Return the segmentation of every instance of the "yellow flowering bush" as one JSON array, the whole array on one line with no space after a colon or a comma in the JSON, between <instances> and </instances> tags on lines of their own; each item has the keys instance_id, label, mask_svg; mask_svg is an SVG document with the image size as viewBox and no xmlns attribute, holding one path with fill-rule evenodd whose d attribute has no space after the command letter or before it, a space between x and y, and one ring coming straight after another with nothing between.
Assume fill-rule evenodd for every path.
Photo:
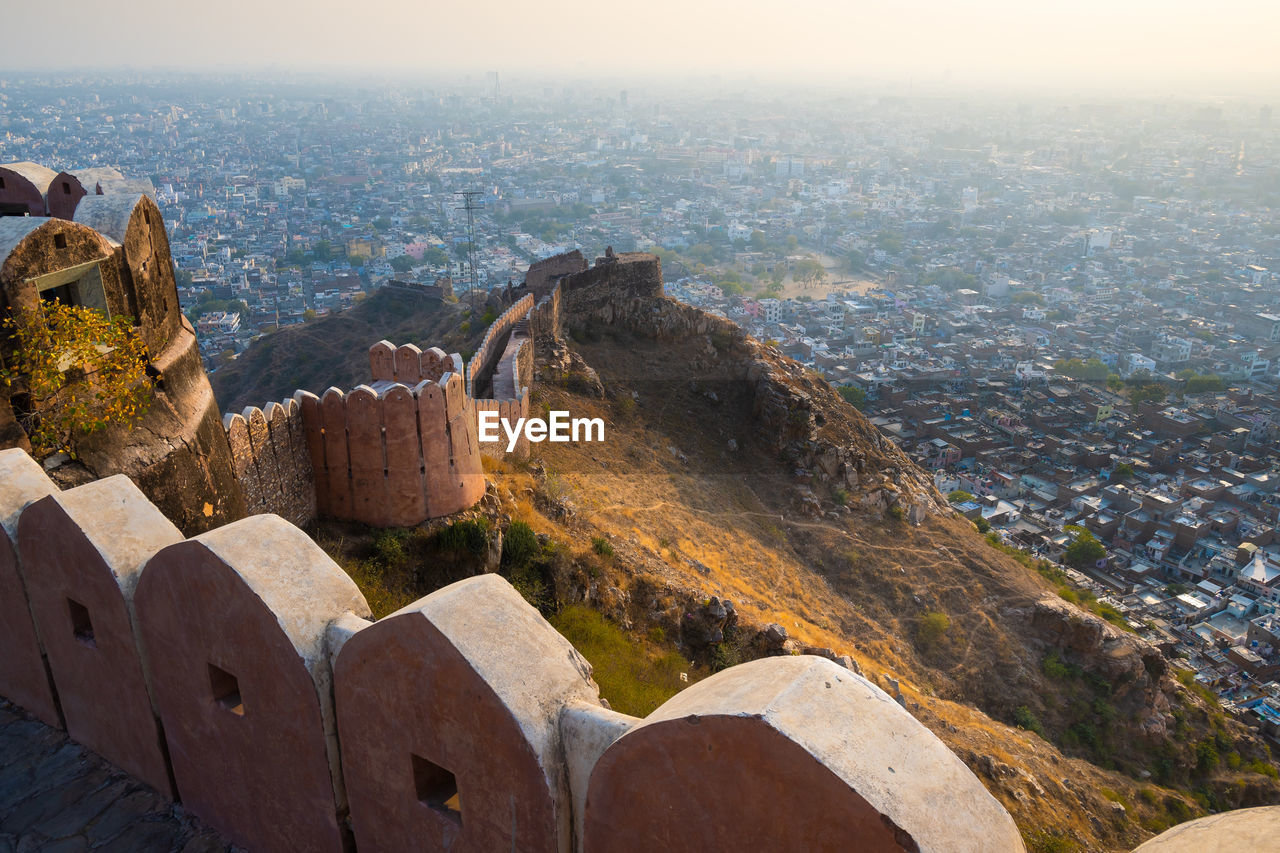
<instances>
[{"instance_id":1,"label":"yellow flowering bush","mask_svg":"<svg viewBox=\"0 0 1280 853\"><path fill-rule=\"evenodd\" d=\"M112 423L132 426L142 419L152 402L153 389L144 372L149 359L144 342L133 330L131 318L121 316L113 319L95 309L55 301L42 303L41 310L6 316L1 323L15 344L0 370L0 380L12 391L24 389L31 401L25 412L15 411L38 459L62 450L74 456L75 439L95 433Z\"/></svg>"}]
</instances>

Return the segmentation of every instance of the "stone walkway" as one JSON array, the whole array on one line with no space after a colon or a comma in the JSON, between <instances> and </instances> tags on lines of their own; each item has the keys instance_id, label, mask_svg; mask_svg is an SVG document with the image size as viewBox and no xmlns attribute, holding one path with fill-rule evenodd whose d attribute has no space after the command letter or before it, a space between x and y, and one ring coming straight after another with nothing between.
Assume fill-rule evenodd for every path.
<instances>
[{"instance_id":1,"label":"stone walkway","mask_svg":"<svg viewBox=\"0 0 1280 853\"><path fill-rule=\"evenodd\" d=\"M118 851L122 853L219 853L236 849L184 811L181 805L169 803L153 790L68 738L66 733L29 718L19 709L0 699L0 853L76 853L80 851Z\"/></svg>"}]
</instances>

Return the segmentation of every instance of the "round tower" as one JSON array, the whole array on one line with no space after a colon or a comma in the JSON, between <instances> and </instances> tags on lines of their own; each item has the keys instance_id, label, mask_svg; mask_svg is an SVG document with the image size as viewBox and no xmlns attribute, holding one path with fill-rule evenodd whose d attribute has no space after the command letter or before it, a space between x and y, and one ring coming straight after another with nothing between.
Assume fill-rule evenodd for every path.
<instances>
[{"instance_id":1,"label":"round tower","mask_svg":"<svg viewBox=\"0 0 1280 853\"><path fill-rule=\"evenodd\" d=\"M213 393L202 365L194 330L180 311L174 271L162 218L154 201L140 192L82 195L70 218L21 216L0 217L0 316L36 310L42 301L51 299L96 309L111 318L127 316L146 348L147 366L139 380L152 384L150 407L138 422L130 426L115 424L74 441L77 463L51 470L54 477L68 482L124 474L132 478L156 505L189 536L244 516L245 506L241 489L234 476L229 448ZM35 406L18 385L0 391L0 447L19 446L31 450L21 418ZM0 359L13 362L14 341L0 340Z\"/></svg>"}]
</instances>

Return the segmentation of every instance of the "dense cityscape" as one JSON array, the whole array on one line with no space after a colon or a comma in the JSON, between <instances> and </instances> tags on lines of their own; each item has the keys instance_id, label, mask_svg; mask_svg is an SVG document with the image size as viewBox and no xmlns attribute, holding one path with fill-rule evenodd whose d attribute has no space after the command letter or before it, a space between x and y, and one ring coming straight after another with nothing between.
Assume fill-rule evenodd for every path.
<instances>
[{"instance_id":1,"label":"dense cityscape","mask_svg":"<svg viewBox=\"0 0 1280 853\"><path fill-rule=\"evenodd\" d=\"M994 542L1087 589L1082 605L1180 655L1237 716L1274 738L1280 735L1280 229L1280 131L1263 103L1021 101L795 92L598 90L586 85L513 85L493 74L448 85L409 83L330 86L299 80L16 77L0 82L0 163L29 161L68 170L110 167L131 178L147 177L168 226L183 310L197 328L206 365L216 371L260 336L345 308L391 282L446 284L455 297L518 285L530 263L563 251L652 250L662 257L668 294L727 317L826 378L935 477L937 487Z\"/></svg>"}]
</instances>

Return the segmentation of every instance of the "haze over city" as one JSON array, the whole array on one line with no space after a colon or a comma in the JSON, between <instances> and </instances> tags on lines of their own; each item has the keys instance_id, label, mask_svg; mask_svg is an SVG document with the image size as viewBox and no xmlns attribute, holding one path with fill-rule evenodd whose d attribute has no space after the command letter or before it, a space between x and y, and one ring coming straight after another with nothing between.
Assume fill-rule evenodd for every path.
<instances>
[{"instance_id":1,"label":"haze over city","mask_svg":"<svg viewBox=\"0 0 1280 853\"><path fill-rule=\"evenodd\" d=\"M1264 38L1280 31L1280 5L1266 0L1233 0L1223 3L1143 0L1028 3L1017 0L985 0L961 4L937 0L900 4L806 0L780 5L756 0L688 3L660 0L641 5L558 0L543 3L453 4L382 0L361 3L231 0L217 4L136 0L120 5L74 0L59 6L58 19L75 20L77 31L94 34L51 62L45 38L11 41L0 66L15 69L163 68L202 70L279 69L301 71L385 70L472 73L497 70L510 78L570 73L595 79L628 76L633 84L695 74L766 81L797 80L886 85L924 92L963 88L1164 96L1184 94L1261 95L1280 88L1280 64ZM5 11L13 32L42 33L51 25L43 5L25 2Z\"/></svg>"},{"instance_id":2,"label":"haze over city","mask_svg":"<svg viewBox=\"0 0 1280 853\"><path fill-rule=\"evenodd\" d=\"M971 853L1176 853L1275 849L1280 823L1280 95L1280 1L1010 0L467 3L136 0L9 0L0 24L0 530L0 849L192 853L453 849L596 853L919 850Z\"/></svg>"}]
</instances>

